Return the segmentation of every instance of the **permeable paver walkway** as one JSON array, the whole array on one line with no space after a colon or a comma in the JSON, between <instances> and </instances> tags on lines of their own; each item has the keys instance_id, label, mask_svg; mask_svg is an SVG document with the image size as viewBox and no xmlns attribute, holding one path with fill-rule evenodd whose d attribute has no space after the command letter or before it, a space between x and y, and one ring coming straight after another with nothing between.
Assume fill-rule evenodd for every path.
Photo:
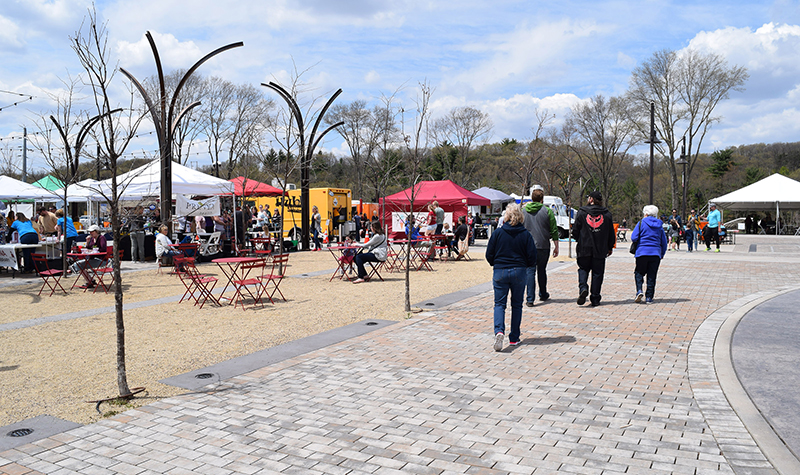
<instances>
[{"instance_id":1,"label":"permeable paver walkway","mask_svg":"<svg viewBox=\"0 0 800 475\"><path fill-rule=\"evenodd\" d=\"M550 275L551 301L524 310L523 345L497 353L491 350L492 295L486 293L439 311L253 372L200 392L167 399L79 429L0 453L0 471L15 473L234 474L300 473L305 474L486 474L515 473L646 474L775 473L752 440L719 403L716 407L696 399L689 374L689 348L698 327L716 310L737 299L781 285L800 285L800 265L784 262L731 261L722 255L664 259L660 270L655 305L633 305L633 259L619 255L609 259L601 307L576 306L576 275L572 267ZM702 381L698 391L716 395L713 381ZM693 353L710 360L701 348ZM714 407L714 414L704 414L704 407ZM721 420L710 425L709 415Z\"/></svg>"}]
</instances>

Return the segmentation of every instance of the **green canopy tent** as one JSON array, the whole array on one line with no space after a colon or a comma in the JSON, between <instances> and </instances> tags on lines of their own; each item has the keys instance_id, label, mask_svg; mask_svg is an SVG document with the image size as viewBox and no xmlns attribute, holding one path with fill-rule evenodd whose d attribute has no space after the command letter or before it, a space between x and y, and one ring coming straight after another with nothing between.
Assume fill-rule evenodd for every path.
<instances>
[{"instance_id":1,"label":"green canopy tent","mask_svg":"<svg viewBox=\"0 0 800 475\"><path fill-rule=\"evenodd\" d=\"M56 178L51 175L48 175L33 183L32 185L41 188L45 189L49 191L54 191L60 189L64 187L64 183L60 180Z\"/></svg>"}]
</instances>

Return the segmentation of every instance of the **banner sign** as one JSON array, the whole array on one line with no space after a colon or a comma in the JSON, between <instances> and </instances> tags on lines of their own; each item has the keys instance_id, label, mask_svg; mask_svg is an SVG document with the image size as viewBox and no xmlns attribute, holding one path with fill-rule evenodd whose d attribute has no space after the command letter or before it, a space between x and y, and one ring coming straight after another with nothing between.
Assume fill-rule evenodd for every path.
<instances>
[{"instance_id":1,"label":"banner sign","mask_svg":"<svg viewBox=\"0 0 800 475\"><path fill-rule=\"evenodd\" d=\"M0 245L0 267L12 268L18 270L18 266L16 257L15 246L13 245Z\"/></svg>"},{"instance_id":2,"label":"banner sign","mask_svg":"<svg viewBox=\"0 0 800 475\"><path fill-rule=\"evenodd\" d=\"M193 200L184 195L178 194L176 197L176 216L217 216L221 215L221 207L219 197L216 196L200 200Z\"/></svg>"},{"instance_id":3,"label":"banner sign","mask_svg":"<svg viewBox=\"0 0 800 475\"><path fill-rule=\"evenodd\" d=\"M391 232L405 232L405 221L408 215L408 212L392 212L392 223ZM421 234L424 234L427 227L427 220L428 212L413 212L415 226L419 227ZM451 229L453 225L453 212L445 212L445 223L450 223Z\"/></svg>"}]
</instances>

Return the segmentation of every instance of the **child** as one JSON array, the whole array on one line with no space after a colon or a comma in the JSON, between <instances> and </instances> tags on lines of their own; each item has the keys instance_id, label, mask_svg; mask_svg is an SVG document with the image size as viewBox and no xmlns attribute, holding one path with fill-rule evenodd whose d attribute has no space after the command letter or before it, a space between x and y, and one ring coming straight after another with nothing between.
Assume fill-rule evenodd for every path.
<instances>
[{"instance_id":1,"label":"child","mask_svg":"<svg viewBox=\"0 0 800 475\"><path fill-rule=\"evenodd\" d=\"M339 259L342 269L347 268L349 273L354 272L353 265L354 260L357 249L354 246L354 240L352 235L348 235L345 240L345 244L348 248L343 250L342 255Z\"/></svg>"}]
</instances>

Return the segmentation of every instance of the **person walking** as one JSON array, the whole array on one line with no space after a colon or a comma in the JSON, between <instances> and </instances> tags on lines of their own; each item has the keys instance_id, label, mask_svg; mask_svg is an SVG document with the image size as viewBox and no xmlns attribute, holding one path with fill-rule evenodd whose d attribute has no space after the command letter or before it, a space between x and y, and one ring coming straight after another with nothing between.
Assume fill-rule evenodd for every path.
<instances>
[{"instance_id":1,"label":"person walking","mask_svg":"<svg viewBox=\"0 0 800 475\"><path fill-rule=\"evenodd\" d=\"M705 228L705 238L706 250L707 252L711 251L711 242L714 241L716 245L716 252L720 252L720 242L721 220L721 214L714 203L709 203L708 225Z\"/></svg>"},{"instance_id":2,"label":"person walking","mask_svg":"<svg viewBox=\"0 0 800 475\"><path fill-rule=\"evenodd\" d=\"M573 235L576 240L576 249L578 272L579 295L577 299L577 305L583 305L586 301L586 297L590 296L591 306L600 305L606 258L612 254L616 238L613 229L613 218L609 210L603 206L602 194L598 191L592 191L587 198L587 206L581 207L576 215L573 230ZM591 291L588 282L590 272L592 276Z\"/></svg>"},{"instance_id":3,"label":"person walking","mask_svg":"<svg viewBox=\"0 0 800 475\"><path fill-rule=\"evenodd\" d=\"M653 205L648 205L643 208L643 219L635 227L631 235L631 242L638 242L635 253L636 263L634 273L636 289L635 303L641 303L645 297L645 303L649 304L653 302L657 274L660 263L666 253L668 244L666 236L662 229L662 223L658 218L658 208ZM642 292L645 274L647 278L647 287L646 292Z\"/></svg>"},{"instance_id":4,"label":"person walking","mask_svg":"<svg viewBox=\"0 0 800 475\"><path fill-rule=\"evenodd\" d=\"M515 346L520 344L522 311L526 281L527 268L536 266L537 252L533 238L524 226L524 216L518 204L513 203L506 206L504 224L492 234L487 245L485 257L493 269L494 308L493 312L494 330L494 350L500 352L503 347L505 332L505 312L509 290L511 293L511 324L508 336L510 345Z\"/></svg>"},{"instance_id":5,"label":"person walking","mask_svg":"<svg viewBox=\"0 0 800 475\"><path fill-rule=\"evenodd\" d=\"M137 206L132 217L130 219L131 256L131 261L136 262L145 262L145 218L143 214L144 211L142 206Z\"/></svg>"},{"instance_id":6,"label":"person walking","mask_svg":"<svg viewBox=\"0 0 800 475\"><path fill-rule=\"evenodd\" d=\"M321 230L321 216L317 206L313 206L312 211L312 229L314 245L315 245L314 251L319 251L321 248L320 238Z\"/></svg>"},{"instance_id":7,"label":"person walking","mask_svg":"<svg viewBox=\"0 0 800 475\"><path fill-rule=\"evenodd\" d=\"M442 234L442 231L445 220L445 211L439 206L438 201L434 201L432 204L435 215L435 223L436 225L434 234L438 236Z\"/></svg>"},{"instance_id":8,"label":"person walking","mask_svg":"<svg viewBox=\"0 0 800 475\"><path fill-rule=\"evenodd\" d=\"M553 243L553 258L559 257L559 234L555 216L551 208L543 205L544 190L539 188L533 190L531 194L532 201L526 204L524 208L524 226L531 234L535 242L537 253L536 267L529 267L526 272L527 278L527 294L526 303L527 307L533 307L536 293L536 282L538 277L540 301L547 301L551 295L547 292L547 277L546 268L549 260L550 250L550 239Z\"/></svg>"}]
</instances>

